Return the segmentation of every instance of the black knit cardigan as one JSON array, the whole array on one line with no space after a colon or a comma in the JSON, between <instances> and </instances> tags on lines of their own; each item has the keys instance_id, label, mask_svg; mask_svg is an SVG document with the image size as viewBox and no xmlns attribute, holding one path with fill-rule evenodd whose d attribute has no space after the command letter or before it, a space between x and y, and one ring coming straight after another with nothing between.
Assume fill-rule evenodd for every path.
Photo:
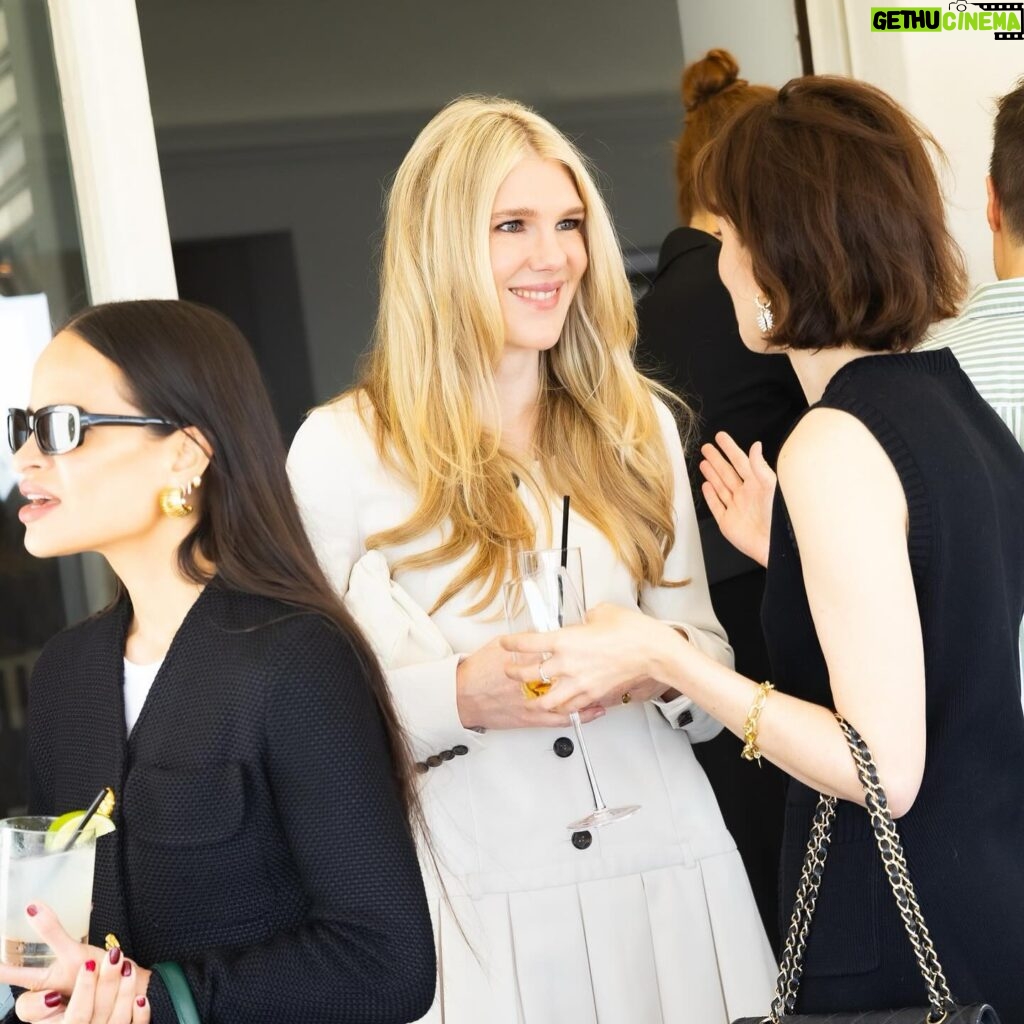
<instances>
[{"instance_id":1,"label":"black knit cardigan","mask_svg":"<svg viewBox=\"0 0 1024 1024\"><path fill-rule=\"evenodd\" d=\"M127 601L54 637L44 650L31 681L29 700L30 812L55 814L85 806L105 784L117 790L116 832L98 842L90 941L102 946L105 933L115 932L128 954L143 966L166 960L181 963L205 1024L404 1022L420 1017L431 1004L436 976L432 930L415 850L396 790L384 730L353 647L337 628L318 616L213 583L205 589L178 630L130 737L126 737L123 696L123 651L132 609ZM154 1024L173 1024L177 1017L156 974L149 988Z\"/></svg>"}]
</instances>

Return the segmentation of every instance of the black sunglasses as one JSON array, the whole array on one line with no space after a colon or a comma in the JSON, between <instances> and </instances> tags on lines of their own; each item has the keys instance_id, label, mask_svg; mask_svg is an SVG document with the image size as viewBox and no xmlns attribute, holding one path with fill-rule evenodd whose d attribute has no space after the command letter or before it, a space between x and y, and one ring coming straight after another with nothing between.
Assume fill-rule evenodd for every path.
<instances>
[{"instance_id":1,"label":"black sunglasses","mask_svg":"<svg viewBox=\"0 0 1024 1024\"><path fill-rule=\"evenodd\" d=\"M60 455L71 451L81 444L85 430L91 427L102 425L162 426L177 427L174 423L163 419L135 416L89 413L74 405L51 405L34 412L18 408L9 408L7 418L8 442L12 452L17 452L34 433L39 450L46 455Z\"/></svg>"}]
</instances>

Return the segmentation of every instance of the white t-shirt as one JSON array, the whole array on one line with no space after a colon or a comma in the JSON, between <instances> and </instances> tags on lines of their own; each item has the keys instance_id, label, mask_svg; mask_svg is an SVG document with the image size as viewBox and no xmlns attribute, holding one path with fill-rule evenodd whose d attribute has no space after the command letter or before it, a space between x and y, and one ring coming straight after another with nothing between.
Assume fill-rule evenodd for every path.
<instances>
[{"instance_id":1,"label":"white t-shirt","mask_svg":"<svg viewBox=\"0 0 1024 1024\"><path fill-rule=\"evenodd\" d=\"M140 714L151 687L162 664L162 660L148 665L138 665L124 658L124 701L127 732L130 734Z\"/></svg>"}]
</instances>

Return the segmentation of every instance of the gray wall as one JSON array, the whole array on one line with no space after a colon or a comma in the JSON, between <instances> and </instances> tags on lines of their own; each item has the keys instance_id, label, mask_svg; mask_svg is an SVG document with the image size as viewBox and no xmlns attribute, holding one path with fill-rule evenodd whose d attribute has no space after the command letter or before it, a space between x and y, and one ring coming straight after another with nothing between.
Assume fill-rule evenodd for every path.
<instances>
[{"instance_id":1,"label":"gray wall","mask_svg":"<svg viewBox=\"0 0 1024 1024\"><path fill-rule=\"evenodd\" d=\"M736 56L742 76L751 82L779 86L802 73L795 4L793 0L736 0L677 0L685 63L698 59L711 48L726 47ZM811 4L822 0L810 0Z\"/></svg>"},{"instance_id":2,"label":"gray wall","mask_svg":"<svg viewBox=\"0 0 1024 1024\"><path fill-rule=\"evenodd\" d=\"M156 125L212 124L431 109L466 91L502 92L524 100L575 100L603 96L631 96L675 90L681 52L676 0L519 0L514 4L492 0L376 0L137 0Z\"/></svg>"},{"instance_id":3,"label":"gray wall","mask_svg":"<svg viewBox=\"0 0 1024 1024\"><path fill-rule=\"evenodd\" d=\"M293 233L317 399L322 400L350 382L355 359L368 342L376 303L375 260L383 189L417 132L445 101L467 91L497 92L530 102L574 138L597 165L625 247L655 248L674 223L670 146L680 124L677 88L682 50L676 0L564 0L560 4L523 0L513 7L467 0L446 0L434 4L256 0L138 0L172 239L185 240L285 230Z\"/></svg>"},{"instance_id":4,"label":"gray wall","mask_svg":"<svg viewBox=\"0 0 1024 1024\"><path fill-rule=\"evenodd\" d=\"M381 208L385 185L431 112L244 127L163 131L158 135L172 239L213 238L285 230L293 235L317 401L326 398L349 382L356 357L369 341L376 304L376 255L381 229ZM655 96L593 104L543 105L546 113L579 141L598 166L625 248L655 248L673 223L670 144L678 123L674 97Z\"/></svg>"}]
</instances>

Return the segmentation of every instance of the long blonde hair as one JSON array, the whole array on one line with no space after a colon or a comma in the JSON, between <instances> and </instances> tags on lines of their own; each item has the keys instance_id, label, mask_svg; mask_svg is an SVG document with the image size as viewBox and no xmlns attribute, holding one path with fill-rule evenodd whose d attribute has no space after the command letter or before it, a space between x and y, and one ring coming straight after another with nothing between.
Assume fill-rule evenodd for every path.
<instances>
[{"instance_id":1,"label":"long blonde hair","mask_svg":"<svg viewBox=\"0 0 1024 1024\"><path fill-rule=\"evenodd\" d=\"M535 525L516 493L517 478L533 491L540 507L548 508L550 495L570 494L574 508L604 533L636 579L662 584L665 557L674 542L673 473L655 408L655 396L680 406L670 392L638 373L631 360L637 321L618 243L605 206L580 154L550 123L520 104L497 98L464 96L444 108L421 132L397 173L387 201L379 309L374 341L354 391L383 460L414 483L419 501L408 521L367 538L368 548L405 544L440 527L444 540L432 549L399 560L394 569L426 568L469 556L466 564L439 596L434 611L469 585L478 589L479 598L466 614L476 614L493 601L519 550L536 546ZM504 347L504 325L488 250L493 199L512 168L530 153L560 162L567 169L586 208L583 230L589 262L555 347L541 354L541 388L534 440L540 471L501 447L501 438L485 426L483 410L498 408L494 371Z\"/></svg>"}]
</instances>

